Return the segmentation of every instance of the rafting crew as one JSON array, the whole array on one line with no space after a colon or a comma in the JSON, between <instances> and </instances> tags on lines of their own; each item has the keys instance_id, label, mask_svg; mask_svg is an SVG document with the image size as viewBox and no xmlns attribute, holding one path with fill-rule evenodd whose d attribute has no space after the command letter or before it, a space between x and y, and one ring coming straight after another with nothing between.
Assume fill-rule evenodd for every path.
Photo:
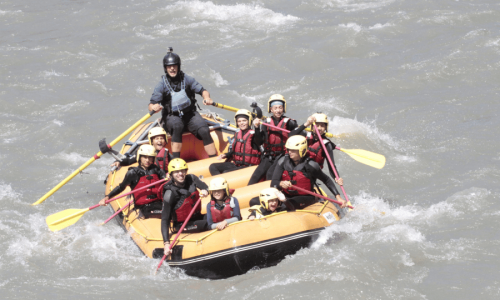
<instances>
[{"instance_id":1,"label":"rafting crew","mask_svg":"<svg viewBox=\"0 0 500 300\"><path fill-rule=\"evenodd\" d=\"M285 154L285 144L288 138L288 133L262 125L263 127L261 131L258 125L255 128L255 136L260 138L261 133L262 135L261 139L263 142L264 152L262 156L261 162L250 178L248 185L254 184L260 181L264 177L268 180L272 179L274 168L271 167L279 156ZM268 112L273 115L261 121L266 123L291 131L298 126L295 120L285 116L286 110L286 100L281 94L273 94L268 101Z\"/></svg>"},{"instance_id":2,"label":"rafting crew","mask_svg":"<svg viewBox=\"0 0 500 300\"><path fill-rule=\"evenodd\" d=\"M218 155L218 160L226 159L226 162L222 163L214 163L210 165L209 170L212 176L244 168L255 165L259 165L261 162L261 154L260 147L262 144L261 134L255 135L255 131L251 129L252 121L252 116L251 112L245 109L239 109L235 115L235 121L239 129L239 131L234 134L234 138L231 146L229 152ZM256 119L253 125L257 128L260 124L260 120Z\"/></svg>"},{"instance_id":3,"label":"rafting crew","mask_svg":"<svg viewBox=\"0 0 500 300\"><path fill-rule=\"evenodd\" d=\"M104 206L108 205L105 202L124 191L127 186L130 186L131 190L138 189L165 178L166 176L165 172L158 167L154 162L156 155L154 146L148 145L142 145L137 152L137 157L138 167L133 167L129 168L122 182L117 186L99 202L99 205ZM157 195L160 188L160 183L159 185L134 193L134 207L140 210L143 218L160 218L162 210L162 204L161 200Z\"/></svg>"},{"instance_id":4,"label":"rafting crew","mask_svg":"<svg viewBox=\"0 0 500 300\"><path fill-rule=\"evenodd\" d=\"M169 47L169 51L165 56L163 60L163 65L165 73L155 88L150 100L148 110L158 112L162 110L162 120L166 131L172 136L172 154L174 158L179 158L182 145L182 135L185 128L194 135L197 139L202 140L206 153L211 157L215 157L217 153L209 128L206 122L196 110L197 102L195 98L195 94L202 95L204 105L212 105L213 102L208 91L192 77L184 73L181 69L181 60L178 54L172 53L173 49Z\"/></svg>"},{"instance_id":5,"label":"rafting crew","mask_svg":"<svg viewBox=\"0 0 500 300\"><path fill-rule=\"evenodd\" d=\"M335 169L339 177L337 180L335 173L330 164L327 162L329 170L330 176L334 178L335 182L341 186L343 185L343 180L339 175L337 166L335 164L333 151L337 146L331 141L325 135L328 130L329 121L327 115L323 113L316 113L311 115L304 124L295 129L290 132L289 136L302 135L306 137L308 146L308 154L311 159L318 163L321 169L323 168L326 157L325 153L320 141L317 136L312 124L315 123ZM306 133L305 129L310 127L311 131Z\"/></svg>"},{"instance_id":6,"label":"rafting crew","mask_svg":"<svg viewBox=\"0 0 500 300\"><path fill-rule=\"evenodd\" d=\"M192 174L187 174L188 170L187 164L183 159L175 158L168 164L168 171L172 179L162 186L163 202L163 208L161 218L161 230L165 248L165 254L167 254L170 244L170 230L171 220L173 224L172 232L177 232L187 218L190 212L200 197L204 197L208 196L208 186L196 176ZM206 215L201 215L201 203L200 203L186 225L183 232L189 233L196 232L201 232L207 230L207 226Z\"/></svg>"},{"instance_id":7,"label":"rafting crew","mask_svg":"<svg viewBox=\"0 0 500 300\"><path fill-rule=\"evenodd\" d=\"M317 179L323 182L327 187L335 196L336 200L342 203L341 208L346 207L346 201L341 198L332 179L323 173L318 163L311 159L307 152L307 142L306 138L300 135L296 135L287 139L286 147L288 154L280 157L278 161L272 177L271 186L276 188L282 191L287 199L297 210L313 204L317 202L315 196L293 189L292 184L307 190L312 191Z\"/></svg>"},{"instance_id":8,"label":"rafting crew","mask_svg":"<svg viewBox=\"0 0 500 300\"><path fill-rule=\"evenodd\" d=\"M291 211L295 210L295 209L286 198L284 194L275 188L266 188L261 191L258 198L261 205L252 206L249 210L251 213L248 218L250 220L263 218L265 216L275 213L285 211Z\"/></svg>"},{"instance_id":9,"label":"rafting crew","mask_svg":"<svg viewBox=\"0 0 500 300\"><path fill-rule=\"evenodd\" d=\"M172 154L170 154L167 147L168 137L166 131L161 127L153 127L148 133L149 144L153 146L156 154L154 163L160 167L163 171L167 172L167 168L169 163L173 158ZM136 156L132 155L124 158L121 162L117 161L110 166L114 166L118 167L123 166L128 166L136 162Z\"/></svg>"},{"instance_id":10,"label":"rafting crew","mask_svg":"<svg viewBox=\"0 0 500 300\"><path fill-rule=\"evenodd\" d=\"M209 192L211 199L206 207L207 215L208 229L215 229L222 230L227 227L227 225L241 220L241 215L238 200L232 196L226 179L219 177L211 180L209 187Z\"/></svg>"}]
</instances>

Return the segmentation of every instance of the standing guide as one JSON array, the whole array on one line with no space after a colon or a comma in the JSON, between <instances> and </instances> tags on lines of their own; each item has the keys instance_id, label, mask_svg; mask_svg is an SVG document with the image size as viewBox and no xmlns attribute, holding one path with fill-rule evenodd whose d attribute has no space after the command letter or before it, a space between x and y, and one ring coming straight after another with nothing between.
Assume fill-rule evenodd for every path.
<instances>
[{"instance_id":1,"label":"standing guide","mask_svg":"<svg viewBox=\"0 0 500 300\"><path fill-rule=\"evenodd\" d=\"M211 157L216 156L217 152L207 124L201 116L196 110L197 102L196 104L195 94L199 94L203 97L205 105L211 105L213 102L208 91L192 77L184 73L181 69L181 59L177 54L173 53L173 49L169 47L169 51L163 60L163 65L165 73L161 78L160 82L157 84L151 97L148 109L157 112L162 110L162 120L166 131L172 136L172 154L174 158L179 158L182 145L182 134L185 127L197 138L203 142L206 153Z\"/></svg>"}]
</instances>

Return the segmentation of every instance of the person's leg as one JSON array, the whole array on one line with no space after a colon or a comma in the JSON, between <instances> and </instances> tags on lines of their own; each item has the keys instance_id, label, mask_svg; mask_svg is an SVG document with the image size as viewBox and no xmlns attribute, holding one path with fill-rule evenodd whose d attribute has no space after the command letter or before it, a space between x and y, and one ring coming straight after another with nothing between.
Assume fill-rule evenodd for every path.
<instances>
[{"instance_id":1,"label":"person's leg","mask_svg":"<svg viewBox=\"0 0 500 300\"><path fill-rule=\"evenodd\" d=\"M247 185L251 185L259 182L261 178L265 176L267 171L272 164L268 157L263 157L261 161L261 162L252 175Z\"/></svg>"},{"instance_id":2,"label":"person's leg","mask_svg":"<svg viewBox=\"0 0 500 300\"><path fill-rule=\"evenodd\" d=\"M272 161L272 165L269 168L266 173L266 180L272 180L273 174L277 164L279 157L277 157Z\"/></svg>"},{"instance_id":3,"label":"person's leg","mask_svg":"<svg viewBox=\"0 0 500 300\"><path fill-rule=\"evenodd\" d=\"M182 146L182 135L184 128L184 123L181 118L177 116L172 115L167 118L165 126L165 130L170 134L171 138L171 142L172 154L174 158L180 158L180 153Z\"/></svg>"},{"instance_id":4,"label":"person's leg","mask_svg":"<svg viewBox=\"0 0 500 300\"><path fill-rule=\"evenodd\" d=\"M194 112L191 114L186 116L186 118L189 118L188 123L187 122L189 132L195 135L198 139L203 141L204 146L205 150L209 157L213 157L217 155L217 152L207 124L206 120L202 118L198 112Z\"/></svg>"},{"instance_id":5,"label":"person's leg","mask_svg":"<svg viewBox=\"0 0 500 300\"><path fill-rule=\"evenodd\" d=\"M222 163L214 163L209 166L209 170L211 175L213 176L221 174L225 172L225 171L229 171L237 169L239 167L236 167L233 163L229 162L224 162Z\"/></svg>"},{"instance_id":6,"label":"person's leg","mask_svg":"<svg viewBox=\"0 0 500 300\"><path fill-rule=\"evenodd\" d=\"M295 208L296 209L304 209L304 207L311 205L317 202L315 196L309 195L298 195L296 196L287 196L287 201L291 201L290 202Z\"/></svg>"}]
</instances>

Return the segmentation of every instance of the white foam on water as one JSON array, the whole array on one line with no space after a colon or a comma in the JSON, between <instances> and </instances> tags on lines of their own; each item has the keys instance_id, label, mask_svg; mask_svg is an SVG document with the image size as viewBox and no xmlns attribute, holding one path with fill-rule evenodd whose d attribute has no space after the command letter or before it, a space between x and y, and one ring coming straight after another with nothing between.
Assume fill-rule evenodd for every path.
<instances>
[{"instance_id":1,"label":"white foam on water","mask_svg":"<svg viewBox=\"0 0 500 300\"><path fill-rule=\"evenodd\" d=\"M41 76L45 78L56 77L64 77L69 76L63 73L59 73L54 70L49 70L51 71L45 71L41 72Z\"/></svg>"},{"instance_id":2,"label":"white foam on water","mask_svg":"<svg viewBox=\"0 0 500 300\"><path fill-rule=\"evenodd\" d=\"M300 18L290 15L285 15L277 13L258 4L217 5L210 1L207 2L195 0L196 1L179 1L174 4L166 6L165 10L170 14L176 15L181 14L191 19L202 19L212 21L226 22L232 26L241 26L247 28L262 30L275 30L279 27L297 22Z\"/></svg>"},{"instance_id":3,"label":"white foam on water","mask_svg":"<svg viewBox=\"0 0 500 300\"><path fill-rule=\"evenodd\" d=\"M412 156L402 155L397 155L392 157L392 160L403 162L412 163L417 162L417 158Z\"/></svg>"},{"instance_id":4,"label":"white foam on water","mask_svg":"<svg viewBox=\"0 0 500 300\"><path fill-rule=\"evenodd\" d=\"M61 127L63 124L64 126L64 122L62 121L61 121L54 119L52 122L58 126Z\"/></svg>"},{"instance_id":5,"label":"white foam on water","mask_svg":"<svg viewBox=\"0 0 500 300\"><path fill-rule=\"evenodd\" d=\"M44 115L71 111L76 109L80 107L84 107L89 105L89 102L81 100L79 100L74 102L62 105L57 104L51 105L45 112L41 111L38 111L32 112L32 115Z\"/></svg>"},{"instance_id":6,"label":"white foam on water","mask_svg":"<svg viewBox=\"0 0 500 300\"><path fill-rule=\"evenodd\" d=\"M20 10L14 11L8 11L0 10L0 15L16 15L24 13Z\"/></svg>"},{"instance_id":7,"label":"white foam on water","mask_svg":"<svg viewBox=\"0 0 500 300\"><path fill-rule=\"evenodd\" d=\"M220 87L224 85L229 85L229 83L227 80L223 79L221 75L217 72L211 69L210 72L210 76L214 81L215 85L218 87Z\"/></svg>"},{"instance_id":8,"label":"white foam on water","mask_svg":"<svg viewBox=\"0 0 500 300\"><path fill-rule=\"evenodd\" d=\"M387 23L381 24L382 23L378 23L372 26L370 26L367 28L371 30L375 30L382 29L387 27L391 27L395 26L395 25L391 23Z\"/></svg>"},{"instance_id":9,"label":"white foam on water","mask_svg":"<svg viewBox=\"0 0 500 300\"><path fill-rule=\"evenodd\" d=\"M351 22L352 23L344 24L339 24L340 29L341 28L345 28L353 30L356 32L360 32L362 29L363 28L359 25L355 23Z\"/></svg>"},{"instance_id":10,"label":"white foam on water","mask_svg":"<svg viewBox=\"0 0 500 300\"><path fill-rule=\"evenodd\" d=\"M321 5L324 7L341 8L348 12L358 11L370 9L376 9L384 7L391 4L396 0L373 0L369 1L349 0L323 0L318 2L323 4Z\"/></svg>"},{"instance_id":11,"label":"white foam on water","mask_svg":"<svg viewBox=\"0 0 500 300\"><path fill-rule=\"evenodd\" d=\"M329 132L336 134L340 134L361 133L369 139L376 142L380 141L384 143L392 148L400 151L404 151L398 142L392 138L389 134L384 133L376 127L376 120L368 120L361 122L356 119L352 119L335 116L330 124L329 128L334 129Z\"/></svg>"},{"instance_id":12,"label":"white foam on water","mask_svg":"<svg viewBox=\"0 0 500 300\"><path fill-rule=\"evenodd\" d=\"M496 47L500 46L500 38L495 38L497 39L491 39L486 42L485 46L488 47Z\"/></svg>"},{"instance_id":13,"label":"white foam on water","mask_svg":"<svg viewBox=\"0 0 500 300\"><path fill-rule=\"evenodd\" d=\"M18 200L20 199L21 194L13 190L10 184L6 184L2 182L0 182L0 201L5 200L7 201Z\"/></svg>"}]
</instances>

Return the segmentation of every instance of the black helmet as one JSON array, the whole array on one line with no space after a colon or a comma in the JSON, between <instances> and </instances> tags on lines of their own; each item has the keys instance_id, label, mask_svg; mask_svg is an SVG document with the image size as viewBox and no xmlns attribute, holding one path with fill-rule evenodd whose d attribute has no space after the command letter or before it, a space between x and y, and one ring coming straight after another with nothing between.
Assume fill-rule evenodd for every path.
<instances>
[{"instance_id":1,"label":"black helmet","mask_svg":"<svg viewBox=\"0 0 500 300\"><path fill-rule=\"evenodd\" d=\"M180 71L181 65L181 60L180 58L177 54L173 53L173 48L171 47L169 47L169 49L168 53L164 56L163 60L163 64L164 68L167 66L174 65L178 65Z\"/></svg>"}]
</instances>

